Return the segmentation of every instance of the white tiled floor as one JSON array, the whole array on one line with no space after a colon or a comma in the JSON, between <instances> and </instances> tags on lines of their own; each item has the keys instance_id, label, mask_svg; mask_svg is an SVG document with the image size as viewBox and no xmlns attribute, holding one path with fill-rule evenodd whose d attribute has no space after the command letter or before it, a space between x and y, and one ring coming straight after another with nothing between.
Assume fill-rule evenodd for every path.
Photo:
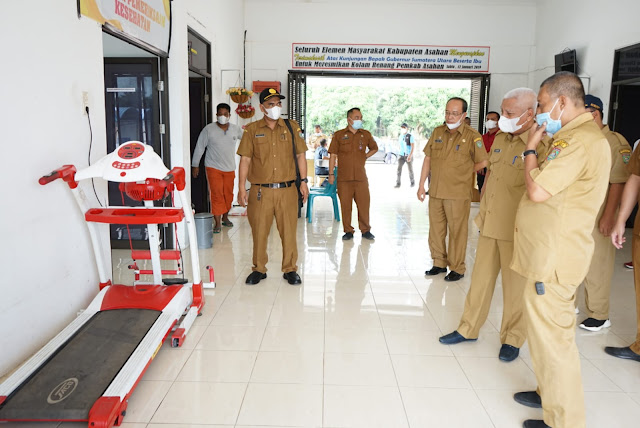
<instances>
[{"instance_id":1,"label":"white tiled floor","mask_svg":"<svg viewBox=\"0 0 640 428\"><path fill-rule=\"evenodd\" d=\"M210 263L215 269L217 288L206 292L207 303L181 350L164 346L132 397L125 423L126 428L169 428L207 425L220 428L283 427L452 427L484 427L517 428L527 418L541 418L541 411L520 406L511 399L514 392L532 389L536 384L526 344L518 360L507 364L498 361L501 290L499 283L490 315L478 341L449 347L439 344L438 337L457 328L474 263L477 230L470 226L467 276L457 283L445 283L442 276L426 279L423 272L430 266L426 204L419 204L405 174L404 187L394 190L395 166L370 165L368 169L372 192L371 223L376 242L363 241L357 231L354 241L341 242L342 224L333 221L329 200L317 199L311 225L301 218L298 225L299 271L304 281L301 287L290 286L280 277L281 248L275 225L272 229L268 278L255 287L243 284L250 271L252 242L247 217L233 217L235 226L214 237L214 248L200 251L202 267ZM577 330L577 341L581 353L588 427L635 427L640 419L640 363L611 358L601 350L605 345L626 346L633 339L636 327L632 273L621 266L631 258L627 247L617 255L612 298L612 327L598 334ZM114 264L127 266L128 251L115 251ZM116 282L131 283L130 271L114 271ZM472 219L478 206L472 206Z\"/></svg>"}]
</instances>

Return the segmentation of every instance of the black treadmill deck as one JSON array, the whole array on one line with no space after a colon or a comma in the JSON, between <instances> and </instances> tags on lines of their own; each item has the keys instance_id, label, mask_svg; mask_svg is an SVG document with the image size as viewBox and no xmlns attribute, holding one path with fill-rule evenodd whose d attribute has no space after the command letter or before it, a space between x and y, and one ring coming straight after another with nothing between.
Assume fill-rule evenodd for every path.
<instances>
[{"instance_id":1,"label":"black treadmill deck","mask_svg":"<svg viewBox=\"0 0 640 428\"><path fill-rule=\"evenodd\" d=\"M0 420L88 420L89 411L97 399L101 396L118 373L160 315L160 311L141 309L118 309L98 312L65 344L9 397L0 408Z\"/></svg>"}]
</instances>

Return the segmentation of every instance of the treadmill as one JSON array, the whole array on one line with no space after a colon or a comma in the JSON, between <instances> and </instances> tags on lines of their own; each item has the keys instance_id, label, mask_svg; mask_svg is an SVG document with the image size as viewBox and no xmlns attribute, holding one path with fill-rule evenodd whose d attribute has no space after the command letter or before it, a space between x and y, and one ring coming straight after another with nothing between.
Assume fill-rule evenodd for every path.
<instances>
[{"instance_id":1,"label":"treadmill","mask_svg":"<svg viewBox=\"0 0 640 428\"><path fill-rule=\"evenodd\" d=\"M202 310L204 303L203 288L215 288L213 281L204 285L201 279L194 219L185 190L185 170L178 167L169 171L151 146L136 141L126 143L88 168L78 171L71 165L65 165L39 180L40 184L45 185L59 178L67 183L87 221L99 275L99 293L82 313L0 385L0 421L87 421L90 428L108 428L122 423L130 396L167 337L171 334L171 347L181 346L196 317ZM133 285L113 285L107 275L108 270L103 257L99 231L100 224L147 224L151 262L153 269L153 282ZM170 279L163 280L160 259L158 224L178 223L184 220L189 235L193 281ZM145 202L142 207L120 207L90 208L85 193L77 186L80 180L100 178L121 183L121 188L131 197ZM179 196L181 208L154 207L153 202L176 192Z\"/></svg>"}]
</instances>

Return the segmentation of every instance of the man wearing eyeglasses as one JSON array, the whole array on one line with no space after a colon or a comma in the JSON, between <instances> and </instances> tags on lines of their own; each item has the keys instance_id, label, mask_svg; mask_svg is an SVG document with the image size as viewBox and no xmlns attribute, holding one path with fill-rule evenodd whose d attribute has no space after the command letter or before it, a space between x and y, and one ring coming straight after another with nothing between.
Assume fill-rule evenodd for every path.
<instances>
[{"instance_id":1,"label":"man wearing eyeglasses","mask_svg":"<svg viewBox=\"0 0 640 428\"><path fill-rule=\"evenodd\" d=\"M427 194L424 185L427 178L431 174L429 193L429 244L434 266L424 274L430 276L447 272L447 265L451 270L445 277L445 281L457 281L464 277L466 252L468 233L468 222L474 173L486 167L488 163L488 156L479 133L464 123L468 105L465 99L455 97L448 100L445 113L445 124L435 128L424 150L425 155L417 194L419 201L423 202ZM445 242L448 227L449 233L449 245L448 252Z\"/></svg>"}]
</instances>

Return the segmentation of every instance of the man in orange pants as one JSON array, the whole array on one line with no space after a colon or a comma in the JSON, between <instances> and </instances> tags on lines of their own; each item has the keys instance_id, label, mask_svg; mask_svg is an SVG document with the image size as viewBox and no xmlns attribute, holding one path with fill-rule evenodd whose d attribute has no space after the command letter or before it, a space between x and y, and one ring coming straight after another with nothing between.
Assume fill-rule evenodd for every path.
<instances>
[{"instance_id":1,"label":"man in orange pants","mask_svg":"<svg viewBox=\"0 0 640 428\"><path fill-rule=\"evenodd\" d=\"M239 126L229 123L230 108L228 104L221 103L217 107L217 122L207 125L200 133L192 158L192 174L195 179L199 174L199 166L201 158L206 149L205 164L207 177L210 191L211 207L211 212L214 216L215 223L214 228L214 233L219 233L222 226L232 227L233 225L228 218L228 213L231 208L233 200L233 189L236 169L235 156L236 144L242 137L242 130Z\"/></svg>"}]
</instances>

